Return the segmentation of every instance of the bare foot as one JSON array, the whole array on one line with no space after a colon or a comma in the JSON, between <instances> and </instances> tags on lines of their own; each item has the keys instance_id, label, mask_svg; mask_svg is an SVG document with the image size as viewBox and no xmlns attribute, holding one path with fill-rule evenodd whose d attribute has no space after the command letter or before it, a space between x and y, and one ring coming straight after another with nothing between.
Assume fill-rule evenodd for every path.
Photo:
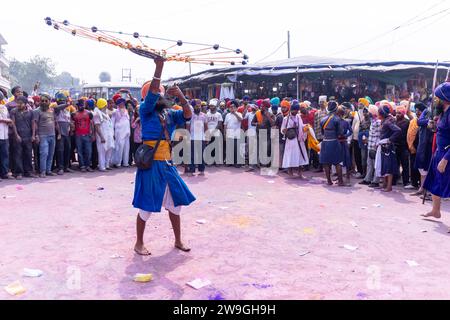
<instances>
[{"instance_id":1,"label":"bare foot","mask_svg":"<svg viewBox=\"0 0 450 320\"><path fill-rule=\"evenodd\" d=\"M392 188L388 189L382 189L381 192L387 193L392 192Z\"/></svg>"},{"instance_id":2,"label":"bare foot","mask_svg":"<svg viewBox=\"0 0 450 320\"><path fill-rule=\"evenodd\" d=\"M175 243L175 248L180 250L184 252L190 252L191 250L191 249L187 247L182 243Z\"/></svg>"},{"instance_id":3,"label":"bare foot","mask_svg":"<svg viewBox=\"0 0 450 320\"><path fill-rule=\"evenodd\" d=\"M441 213L439 212L436 213L432 211L433 212L430 212L426 214L420 215L423 217L428 218L432 217L438 219L442 218L441 217Z\"/></svg>"},{"instance_id":4,"label":"bare foot","mask_svg":"<svg viewBox=\"0 0 450 320\"><path fill-rule=\"evenodd\" d=\"M138 255L145 256L150 256L151 254L146 248L144 245L140 245L136 244L134 250Z\"/></svg>"}]
</instances>

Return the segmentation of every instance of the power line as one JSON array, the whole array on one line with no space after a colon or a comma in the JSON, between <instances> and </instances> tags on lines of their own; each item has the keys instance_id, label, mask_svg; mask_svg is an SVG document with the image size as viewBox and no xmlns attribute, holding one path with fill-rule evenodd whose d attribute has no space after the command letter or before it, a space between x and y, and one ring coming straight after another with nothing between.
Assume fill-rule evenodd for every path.
<instances>
[{"instance_id":1,"label":"power line","mask_svg":"<svg viewBox=\"0 0 450 320\"><path fill-rule=\"evenodd\" d=\"M375 40L377 40L391 33L400 29L425 20L433 17L436 15L441 14L449 10L450 10L450 8L449 8L422 19L418 21L414 21L425 13L429 11L439 5L443 3L445 0L444 0L432 6L418 15L397 26L390 30L378 35L352 47L336 52L330 54L327 56L334 56L354 49L365 45Z\"/></svg>"},{"instance_id":2,"label":"power line","mask_svg":"<svg viewBox=\"0 0 450 320\"><path fill-rule=\"evenodd\" d=\"M284 41L276 50L262 59L256 62L256 64L261 62L269 58L279 51L287 42L288 41Z\"/></svg>"}]
</instances>

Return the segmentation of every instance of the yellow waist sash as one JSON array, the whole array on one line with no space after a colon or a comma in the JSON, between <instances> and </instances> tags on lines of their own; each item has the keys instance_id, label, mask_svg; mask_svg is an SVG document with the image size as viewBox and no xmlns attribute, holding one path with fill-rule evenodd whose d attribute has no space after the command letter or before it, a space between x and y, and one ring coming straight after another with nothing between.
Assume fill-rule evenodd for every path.
<instances>
[{"instance_id":1,"label":"yellow waist sash","mask_svg":"<svg viewBox=\"0 0 450 320\"><path fill-rule=\"evenodd\" d=\"M171 151L169 143L165 140L161 140L158 148L156 151L154 156L154 160L159 161L171 160ZM148 141L144 141L143 143L149 146L154 147L156 146L157 142L156 140L152 140Z\"/></svg>"}]
</instances>

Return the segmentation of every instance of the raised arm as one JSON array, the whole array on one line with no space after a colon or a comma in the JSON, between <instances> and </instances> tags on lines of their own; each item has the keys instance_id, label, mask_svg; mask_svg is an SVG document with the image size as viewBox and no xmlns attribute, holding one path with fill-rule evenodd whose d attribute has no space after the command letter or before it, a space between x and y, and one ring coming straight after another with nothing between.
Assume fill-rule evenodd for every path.
<instances>
[{"instance_id":1,"label":"raised arm","mask_svg":"<svg viewBox=\"0 0 450 320\"><path fill-rule=\"evenodd\" d=\"M145 114L153 112L155 108L156 103L159 98L159 92L162 72L164 65L164 61L165 60L161 59L154 60L156 67L153 78L150 85L149 90L146 96L143 104L141 104L140 111L141 114Z\"/></svg>"}]
</instances>

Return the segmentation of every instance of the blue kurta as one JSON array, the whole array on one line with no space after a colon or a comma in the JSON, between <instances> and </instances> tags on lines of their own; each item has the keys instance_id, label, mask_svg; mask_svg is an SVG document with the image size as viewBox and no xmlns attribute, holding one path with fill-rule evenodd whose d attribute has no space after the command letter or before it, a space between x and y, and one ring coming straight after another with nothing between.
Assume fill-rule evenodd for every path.
<instances>
[{"instance_id":1,"label":"blue kurta","mask_svg":"<svg viewBox=\"0 0 450 320\"><path fill-rule=\"evenodd\" d=\"M445 113L441 116L437 125L436 144L437 149L433 156L428 174L424 183L424 188L436 196L443 198L450 198L450 108L448 108ZM440 173L437 169L438 164L443 159L449 160L444 173Z\"/></svg>"},{"instance_id":2,"label":"blue kurta","mask_svg":"<svg viewBox=\"0 0 450 320\"><path fill-rule=\"evenodd\" d=\"M150 170L137 170L133 203L133 207L149 212L161 212L163 200L167 185L169 189L174 202L174 207L183 206L187 206L196 200L194 196L179 175L176 167L166 161L157 161L155 160ZM154 140L158 140L161 134L162 128L158 113L154 110L160 95L149 92L141 105L139 110L142 128L142 137L144 141ZM190 119L185 119L182 110L175 111L170 110L166 119L167 130L172 137L177 125L183 125Z\"/></svg>"},{"instance_id":3,"label":"blue kurta","mask_svg":"<svg viewBox=\"0 0 450 320\"><path fill-rule=\"evenodd\" d=\"M433 135L432 131L428 128L428 124L429 120L428 115L430 112L428 109L423 112L418 120L419 132L418 134L419 138L419 143L417 149L416 155L416 159L414 165L415 169L420 169L428 171L430 164L432 156L432 151Z\"/></svg>"},{"instance_id":4,"label":"blue kurta","mask_svg":"<svg viewBox=\"0 0 450 320\"><path fill-rule=\"evenodd\" d=\"M339 136L339 141L341 145L341 149L343 160L343 165L347 170L347 171L351 170L352 166L352 160L350 152L350 148L347 141L348 137L352 136L353 135L353 131L351 125L348 120L344 119L340 119L341 131L341 136Z\"/></svg>"},{"instance_id":5,"label":"blue kurta","mask_svg":"<svg viewBox=\"0 0 450 320\"><path fill-rule=\"evenodd\" d=\"M331 114L322 119L320 124L323 136L323 140L321 144L320 163L326 165L337 165L343 162L343 156L342 149L341 145L338 140L338 137L342 135L342 129L340 123L340 118L333 114ZM334 117L330 121L324 130L324 126L330 117Z\"/></svg>"}]
</instances>

